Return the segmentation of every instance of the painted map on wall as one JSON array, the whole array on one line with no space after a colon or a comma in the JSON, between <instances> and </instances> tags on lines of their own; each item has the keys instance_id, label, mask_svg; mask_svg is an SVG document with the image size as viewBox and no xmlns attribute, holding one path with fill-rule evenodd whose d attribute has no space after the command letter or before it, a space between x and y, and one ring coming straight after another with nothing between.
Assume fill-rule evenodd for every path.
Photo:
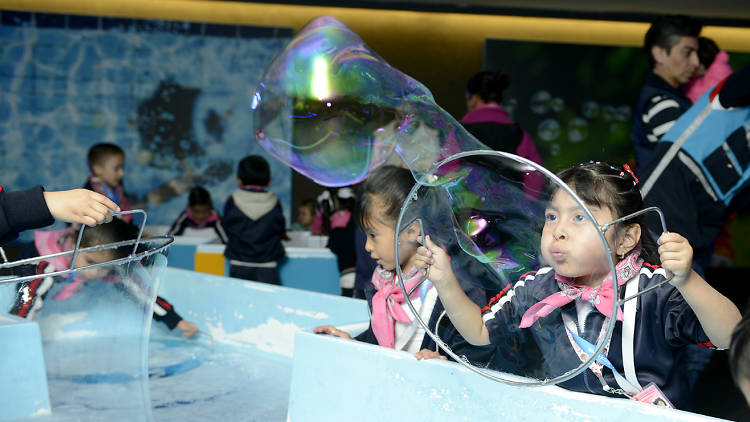
<instances>
[{"instance_id":1,"label":"painted map on wall","mask_svg":"<svg viewBox=\"0 0 750 422\"><path fill-rule=\"evenodd\" d=\"M166 21L1 11L0 18L0 155L2 162L1 184L9 190L20 190L39 184L50 190L69 189L83 186L89 174L86 158L89 147L100 142L112 142L122 147L126 154L124 187L132 199L145 205L150 224L169 225L188 203L183 186L202 185L210 191L216 208L221 211L225 200L238 185L235 178L237 162L245 155L258 154L266 156L271 166L273 181L270 189L279 196L288 221L291 209L291 170L264 151L254 140L249 100L267 64L292 38L292 29Z\"/></svg>"}]
</instances>

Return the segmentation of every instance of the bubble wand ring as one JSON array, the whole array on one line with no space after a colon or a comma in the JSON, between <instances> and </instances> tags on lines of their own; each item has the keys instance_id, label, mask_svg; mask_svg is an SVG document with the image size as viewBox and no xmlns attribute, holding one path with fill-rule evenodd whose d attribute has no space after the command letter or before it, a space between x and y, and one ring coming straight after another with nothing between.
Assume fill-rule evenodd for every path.
<instances>
[{"instance_id":1,"label":"bubble wand ring","mask_svg":"<svg viewBox=\"0 0 750 422\"><path fill-rule=\"evenodd\" d=\"M170 235L142 238L142 234L145 227L146 215L145 211L138 209L111 214L115 216L138 213L143 214L144 218L140 226L137 238L128 240L83 248L79 247L85 225L79 231L76 244L73 250L8 262L4 257L4 262L0 264L0 270L30 264L37 264L42 261L62 256L71 256L71 266L67 269L46 273L45 276L54 277L91 269L140 260L145 257L158 253L168 248L174 241L174 237ZM127 257L111 260L76 268L74 267L75 259L80 252L90 252L113 249L133 244L133 250ZM37 279L40 275L34 274L26 276L15 276L0 279L0 284L22 282ZM147 250L137 253L138 246L144 244L153 244Z\"/></svg>"},{"instance_id":2,"label":"bubble wand ring","mask_svg":"<svg viewBox=\"0 0 750 422\"><path fill-rule=\"evenodd\" d=\"M417 218L404 219L409 204L418 198L418 190L425 185L435 187L435 174L439 168L449 162L463 158L475 156L489 156L514 161L531 170L537 171L552 180L560 188L572 197L590 221L594 222L598 229L597 234L605 249L610 270L616 278L615 264L612 259L612 254L601 227L589 209L570 187L553 173L536 163L519 156L505 152L489 150L472 150L458 153L450 156L434 165L431 170L423 174L412 189L402 207L396 225L399 232L402 227L406 227L416 220L420 221L420 235L425 235L421 221ZM541 380L497 372L483 369L470 364L465 359L458 355L435 334L421 317L410 300L404 300L413 316L431 338L450 356L456 361L460 362L472 371L496 381L519 386L535 386L555 384L566 381L580 374L590 366L604 349L614 330L616 319L611 317L604 337L599 339L597 346L588 359L575 368L555 377ZM403 294L409 299L403 280L401 268L397 264L396 269L398 282ZM395 256L398 256L398 235L394 241ZM619 301L613 301L613 315L617 310ZM617 283L614 279L614 296L618 297ZM401 223L409 221L406 226Z\"/></svg>"}]
</instances>

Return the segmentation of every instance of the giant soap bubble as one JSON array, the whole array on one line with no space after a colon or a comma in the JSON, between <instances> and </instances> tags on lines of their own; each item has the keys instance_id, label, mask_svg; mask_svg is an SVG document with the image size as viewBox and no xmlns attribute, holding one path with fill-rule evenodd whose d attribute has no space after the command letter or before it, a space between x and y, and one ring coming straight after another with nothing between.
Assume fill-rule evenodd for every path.
<instances>
[{"instance_id":1,"label":"giant soap bubble","mask_svg":"<svg viewBox=\"0 0 750 422\"><path fill-rule=\"evenodd\" d=\"M264 74L251 101L256 140L272 155L304 175L325 186L349 185L363 180L371 170L386 162L395 151L416 175L428 170L436 163L456 152L485 148L482 144L465 132L458 122L434 103L431 93L420 83L392 67L366 45L351 29L332 17L320 17L309 23L271 63Z\"/></svg>"},{"instance_id":2,"label":"giant soap bubble","mask_svg":"<svg viewBox=\"0 0 750 422\"><path fill-rule=\"evenodd\" d=\"M341 186L356 183L394 156L394 152L413 173L416 183L402 209L396 227L399 233L415 226L449 254L451 266L465 291L479 289L489 297L500 293L488 304L492 312L483 318L492 320L492 345L475 352L452 326L449 318L440 318L433 333L410 301L406 302L421 325L446 352L480 374L507 383L526 385L557 383L574 388L586 367L600 368L612 365L605 357L615 323L613 318L589 323L579 315L592 314L572 300L547 312L527 314L528 308L550 296L564 296L571 300L581 294L557 283L546 266L554 253L540 247L549 204L577 210L580 222L596 240L589 246L591 259L613 273L614 266L604 234L608 226L599 226L586 206L567 185L543 167L512 154L490 151L434 102L432 95L422 84L396 70L368 48L356 34L336 19L322 16L305 27L268 67L252 99L256 139L268 152L301 173L325 186ZM400 267L396 277L405 296L414 298L415 286L407 293ZM614 299L609 314L614 313L623 301ZM614 297L618 297L617 283L612 283ZM544 284L531 281L546 278ZM398 235L394 247L398 255ZM599 383L594 377L584 381Z\"/></svg>"}]
</instances>

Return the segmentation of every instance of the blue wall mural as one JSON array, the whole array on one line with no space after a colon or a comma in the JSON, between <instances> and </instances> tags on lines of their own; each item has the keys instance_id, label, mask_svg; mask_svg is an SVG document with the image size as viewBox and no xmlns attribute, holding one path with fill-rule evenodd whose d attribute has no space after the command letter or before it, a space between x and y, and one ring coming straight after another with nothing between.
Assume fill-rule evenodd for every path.
<instances>
[{"instance_id":1,"label":"blue wall mural","mask_svg":"<svg viewBox=\"0 0 750 422\"><path fill-rule=\"evenodd\" d=\"M101 142L117 143L126 152L125 188L133 202L145 201L150 224L170 224L187 204L186 193L175 196L175 187L201 184L211 192L216 207L221 211L225 200L237 186L235 177L237 161L247 154L262 154L270 161L273 181L270 189L280 197L288 221L291 209L291 170L264 152L254 140L249 100L267 64L292 38L292 29L207 24L201 23L0 11L0 156L2 172L0 183L10 190L18 190L42 183L48 191L82 187L89 175L86 159L89 146Z\"/></svg>"}]
</instances>

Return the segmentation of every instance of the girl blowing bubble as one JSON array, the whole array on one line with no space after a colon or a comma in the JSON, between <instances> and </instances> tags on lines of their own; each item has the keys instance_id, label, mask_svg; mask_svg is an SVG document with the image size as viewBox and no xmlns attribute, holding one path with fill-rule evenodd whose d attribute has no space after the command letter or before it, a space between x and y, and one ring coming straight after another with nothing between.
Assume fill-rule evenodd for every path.
<instances>
[{"instance_id":1,"label":"girl blowing bubble","mask_svg":"<svg viewBox=\"0 0 750 422\"><path fill-rule=\"evenodd\" d=\"M642 391L644 387L658 389L678 408L689 407L690 390L684 378L688 375L677 363L681 352L689 343L711 348L727 348L733 327L740 319L738 308L691 269L692 249L686 239L677 233L663 233L658 240L658 252L639 217L614 225L604 233L616 268L622 298L629 283L635 283L639 292L666 280L668 270L675 275L668 284L637 298L631 341L625 343L622 308L613 316L612 275L597 229L572 197L559 187L551 193L546 209L540 249L547 266L525 275L509 290L492 299L482 310L466 296L451 268L449 255L427 236L416 252L415 266L429 267L429 275L452 322L465 339L475 345L502 345L526 337L536 343L550 366L564 362L579 362L581 337L594 343L613 317L618 321L606 351L612 351L604 368L597 361L582 373L559 384L568 389L605 395L624 394L631 397ZM558 175L586 203L598 224L604 224L643 209L643 203L635 177L628 167L618 169L606 163L587 163L565 170ZM556 332L556 342L544 341L540 332ZM660 260L662 266L652 265Z\"/></svg>"}]
</instances>

